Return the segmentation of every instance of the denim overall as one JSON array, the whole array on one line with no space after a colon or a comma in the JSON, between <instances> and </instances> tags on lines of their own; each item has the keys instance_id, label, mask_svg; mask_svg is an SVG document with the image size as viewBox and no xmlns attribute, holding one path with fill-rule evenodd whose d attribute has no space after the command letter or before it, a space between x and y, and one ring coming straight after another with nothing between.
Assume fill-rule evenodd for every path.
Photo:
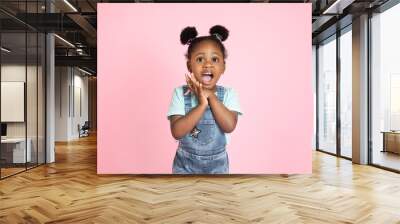
<instances>
[{"instance_id":1,"label":"denim overall","mask_svg":"<svg viewBox=\"0 0 400 224\"><path fill-rule=\"evenodd\" d=\"M228 173L229 169L229 165L228 156L225 148L226 144L226 140L224 132L219 127L214 118L211 110L208 105L202 117L194 129L179 140L179 144L173 163L172 172L176 174L221 174ZM191 93L184 96L185 110L185 115L192 109L191 98ZM219 100L223 103L224 92L224 88L221 86L217 86L217 95ZM183 92L186 92L187 86L183 86Z\"/></svg>"}]
</instances>

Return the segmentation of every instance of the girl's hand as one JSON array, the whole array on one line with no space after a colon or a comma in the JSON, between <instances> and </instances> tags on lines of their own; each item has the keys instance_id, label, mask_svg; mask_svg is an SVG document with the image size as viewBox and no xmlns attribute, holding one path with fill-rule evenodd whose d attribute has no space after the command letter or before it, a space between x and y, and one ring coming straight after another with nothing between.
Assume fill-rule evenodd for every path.
<instances>
[{"instance_id":1,"label":"girl's hand","mask_svg":"<svg viewBox=\"0 0 400 224\"><path fill-rule=\"evenodd\" d=\"M194 93L196 96L198 100L200 105L208 105L208 99L209 93L203 88L202 83L198 82L193 76L194 75L187 75L186 73L186 80L187 84L190 89L190 91ZM189 93L187 92L186 92L185 95Z\"/></svg>"},{"instance_id":2,"label":"girl's hand","mask_svg":"<svg viewBox=\"0 0 400 224\"><path fill-rule=\"evenodd\" d=\"M186 92L183 94L185 95L189 94L192 90L192 84L189 78L188 74L185 73L185 77L188 88Z\"/></svg>"}]
</instances>

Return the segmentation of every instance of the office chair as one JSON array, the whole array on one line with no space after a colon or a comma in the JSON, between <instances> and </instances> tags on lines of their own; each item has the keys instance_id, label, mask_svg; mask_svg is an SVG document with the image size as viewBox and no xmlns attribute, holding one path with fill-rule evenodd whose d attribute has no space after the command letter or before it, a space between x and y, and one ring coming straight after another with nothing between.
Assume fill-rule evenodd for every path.
<instances>
[{"instance_id":1,"label":"office chair","mask_svg":"<svg viewBox=\"0 0 400 224\"><path fill-rule=\"evenodd\" d=\"M90 134L88 132L90 128L89 121L85 121L84 125L83 126L79 128L79 137L86 137Z\"/></svg>"}]
</instances>

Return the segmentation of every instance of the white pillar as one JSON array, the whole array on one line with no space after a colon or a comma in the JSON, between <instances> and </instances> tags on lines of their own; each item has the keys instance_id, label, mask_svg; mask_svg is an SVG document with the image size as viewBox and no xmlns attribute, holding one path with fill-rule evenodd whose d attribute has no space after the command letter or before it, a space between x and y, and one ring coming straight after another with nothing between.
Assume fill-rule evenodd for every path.
<instances>
[{"instance_id":1,"label":"white pillar","mask_svg":"<svg viewBox=\"0 0 400 224\"><path fill-rule=\"evenodd\" d=\"M46 35L46 97L46 163L50 163L55 162L55 147L54 143L55 125L55 47L54 34L50 33ZM48 0L46 5L47 9L47 12L53 12L54 8L53 4Z\"/></svg>"},{"instance_id":2,"label":"white pillar","mask_svg":"<svg viewBox=\"0 0 400 224\"><path fill-rule=\"evenodd\" d=\"M352 162L359 164L368 164L368 15L364 14L359 17L353 19L352 28L352 76L352 93L353 97L352 102Z\"/></svg>"}]
</instances>

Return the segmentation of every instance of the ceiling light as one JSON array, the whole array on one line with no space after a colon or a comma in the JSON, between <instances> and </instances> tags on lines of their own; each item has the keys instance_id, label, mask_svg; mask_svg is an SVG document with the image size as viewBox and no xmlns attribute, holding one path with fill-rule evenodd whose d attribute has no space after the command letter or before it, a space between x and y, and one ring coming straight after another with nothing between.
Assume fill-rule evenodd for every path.
<instances>
[{"instance_id":1,"label":"ceiling light","mask_svg":"<svg viewBox=\"0 0 400 224\"><path fill-rule=\"evenodd\" d=\"M1 51L3 51L7 53L10 53L12 51L6 48L2 47L1 46Z\"/></svg>"},{"instance_id":2,"label":"ceiling light","mask_svg":"<svg viewBox=\"0 0 400 224\"><path fill-rule=\"evenodd\" d=\"M60 36L56 34L54 34L56 37L68 45L74 48L75 48L75 45L74 45L65 39Z\"/></svg>"},{"instance_id":3,"label":"ceiling light","mask_svg":"<svg viewBox=\"0 0 400 224\"><path fill-rule=\"evenodd\" d=\"M78 12L78 10L69 2L67 1L69 0L64 0L64 1L73 11Z\"/></svg>"},{"instance_id":4,"label":"ceiling light","mask_svg":"<svg viewBox=\"0 0 400 224\"><path fill-rule=\"evenodd\" d=\"M90 73L89 72L78 67L78 71L79 70L84 73L90 75L90 76L94 75Z\"/></svg>"},{"instance_id":5,"label":"ceiling light","mask_svg":"<svg viewBox=\"0 0 400 224\"><path fill-rule=\"evenodd\" d=\"M342 14L344 9L354 2L356 0L337 0L327 8L322 14Z\"/></svg>"}]
</instances>

